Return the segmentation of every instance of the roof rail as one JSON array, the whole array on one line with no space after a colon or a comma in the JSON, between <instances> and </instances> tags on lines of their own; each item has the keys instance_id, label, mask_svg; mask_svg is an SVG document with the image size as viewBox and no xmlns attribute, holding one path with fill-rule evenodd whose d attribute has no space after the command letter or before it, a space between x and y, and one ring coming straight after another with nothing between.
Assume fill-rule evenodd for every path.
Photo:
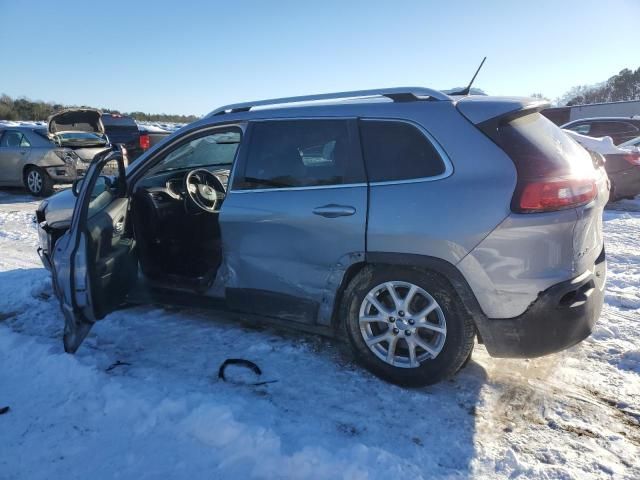
<instances>
[{"instance_id":1,"label":"roof rail","mask_svg":"<svg viewBox=\"0 0 640 480\"><path fill-rule=\"evenodd\" d=\"M452 99L445 94L437 90L421 87L396 87L394 88L388 88L342 92L279 98L240 103L228 105L219 108L206 115L207 117L229 113L233 113L247 111L254 107L286 104L308 102L326 100L332 100L358 98L369 97L386 97L399 102L423 100L427 96L430 100L449 101Z\"/></svg>"}]
</instances>

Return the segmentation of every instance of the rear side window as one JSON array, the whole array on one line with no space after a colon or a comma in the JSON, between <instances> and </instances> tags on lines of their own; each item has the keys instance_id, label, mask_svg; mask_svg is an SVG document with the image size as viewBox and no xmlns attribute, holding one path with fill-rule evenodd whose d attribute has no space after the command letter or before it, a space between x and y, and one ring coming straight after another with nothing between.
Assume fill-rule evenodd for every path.
<instances>
[{"instance_id":1,"label":"rear side window","mask_svg":"<svg viewBox=\"0 0 640 480\"><path fill-rule=\"evenodd\" d=\"M549 120L539 113L533 113L509 121L499 126L496 141L515 163L519 177L530 179L578 173L589 174L593 168L590 157L583 148Z\"/></svg>"},{"instance_id":2,"label":"rear side window","mask_svg":"<svg viewBox=\"0 0 640 480\"><path fill-rule=\"evenodd\" d=\"M583 135L589 135L589 134L591 130L591 124L585 123L581 124L579 124L568 127L568 129L569 129Z\"/></svg>"},{"instance_id":3,"label":"rear side window","mask_svg":"<svg viewBox=\"0 0 640 480\"><path fill-rule=\"evenodd\" d=\"M437 176L445 173L445 163L434 146L416 126L403 122L395 121L361 120L360 126L361 141L368 175L371 182L403 180Z\"/></svg>"},{"instance_id":4,"label":"rear side window","mask_svg":"<svg viewBox=\"0 0 640 480\"><path fill-rule=\"evenodd\" d=\"M628 122L606 121L600 121L598 122L594 122L592 128L591 133L595 136L620 135L638 136L639 130L634 125Z\"/></svg>"},{"instance_id":5,"label":"rear side window","mask_svg":"<svg viewBox=\"0 0 640 480\"><path fill-rule=\"evenodd\" d=\"M234 188L249 189L301 187L357 183L365 181L364 168L355 146L353 130L348 120L287 120L285 121L263 121L252 123L248 151L242 175L236 177Z\"/></svg>"},{"instance_id":6,"label":"rear side window","mask_svg":"<svg viewBox=\"0 0 640 480\"><path fill-rule=\"evenodd\" d=\"M5 131L0 140L0 147L17 148L23 148L32 146L28 140L21 132L9 130L10 131Z\"/></svg>"}]
</instances>

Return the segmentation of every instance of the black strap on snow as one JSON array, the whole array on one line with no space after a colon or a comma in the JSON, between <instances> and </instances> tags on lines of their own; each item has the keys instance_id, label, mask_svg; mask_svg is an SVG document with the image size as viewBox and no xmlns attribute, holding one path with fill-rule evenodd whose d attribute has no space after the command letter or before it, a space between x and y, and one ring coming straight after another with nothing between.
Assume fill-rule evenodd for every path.
<instances>
[{"instance_id":1,"label":"black strap on snow","mask_svg":"<svg viewBox=\"0 0 640 480\"><path fill-rule=\"evenodd\" d=\"M218 374L218 378L219 378L226 382L225 371L228 365L236 365L246 367L252 370L257 376L261 376L262 372L258 365L250 361L245 359L229 358L224 361L219 368ZM277 382L277 380L272 380L270 381L264 381L252 383L247 385L256 386L263 385L271 383Z\"/></svg>"}]
</instances>

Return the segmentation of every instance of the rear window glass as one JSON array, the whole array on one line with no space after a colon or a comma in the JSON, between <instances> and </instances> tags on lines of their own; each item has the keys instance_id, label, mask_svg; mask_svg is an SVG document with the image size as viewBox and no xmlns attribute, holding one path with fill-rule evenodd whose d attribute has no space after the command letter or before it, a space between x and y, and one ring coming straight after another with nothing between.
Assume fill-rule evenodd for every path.
<instances>
[{"instance_id":1,"label":"rear window glass","mask_svg":"<svg viewBox=\"0 0 640 480\"><path fill-rule=\"evenodd\" d=\"M137 125L135 121L132 117L107 114L103 114L101 118L103 124L105 128L111 127L122 126L130 127L131 126L137 129Z\"/></svg>"},{"instance_id":2,"label":"rear window glass","mask_svg":"<svg viewBox=\"0 0 640 480\"><path fill-rule=\"evenodd\" d=\"M519 176L530 179L552 175L563 175L581 172L588 173L592 168L592 162L587 152L556 125L539 113L534 113L511 120L499 127L497 134L497 142L515 163Z\"/></svg>"},{"instance_id":3,"label":"rear window glass","mask_svg":"<svg viewBox=\"0 0 640 480\"><path fill-rule=\"evenodd\" d=\"M435 148L422 132L416 127L405 122L391 121L363 120L360 124L361 141L366 165L370 182L413 179L436 176L445 173L445 164Z\"/></svg>"}]
</instances>

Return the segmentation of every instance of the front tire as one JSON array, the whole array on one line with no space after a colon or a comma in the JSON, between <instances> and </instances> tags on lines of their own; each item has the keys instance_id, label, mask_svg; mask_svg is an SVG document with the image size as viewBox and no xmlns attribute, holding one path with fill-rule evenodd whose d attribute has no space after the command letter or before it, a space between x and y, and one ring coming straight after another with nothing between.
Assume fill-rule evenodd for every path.
<instances>
[{"instance_id":1,"label":"front tire","mask_svg":"<svg viewBox=\"0 0 640 480\"><path fill-rule=\"evenodd\" d=\"M24 175L24 184L28 191L34 196L43 197L51 195L53 192L53 182L50 176L42 169L38 167L33 166L26 168Z\"/></svg>"},{"instance_id":2,"label":"front tire","mask_svg":"<svg viewBox=\"0 0 640 480\"><path fill-rule=\"evenodd\" d=\"M436 273L409 267L381 266L367 266L352 280L344 294L341 309L341 316L344 320L348 337L356 357L366 368L379 377L402 386L419 387L436 383L455 374L469 357L474 345L475 327L472 319L462 304L460 298L445 278Z\"/></svg>"}]
</instances>

